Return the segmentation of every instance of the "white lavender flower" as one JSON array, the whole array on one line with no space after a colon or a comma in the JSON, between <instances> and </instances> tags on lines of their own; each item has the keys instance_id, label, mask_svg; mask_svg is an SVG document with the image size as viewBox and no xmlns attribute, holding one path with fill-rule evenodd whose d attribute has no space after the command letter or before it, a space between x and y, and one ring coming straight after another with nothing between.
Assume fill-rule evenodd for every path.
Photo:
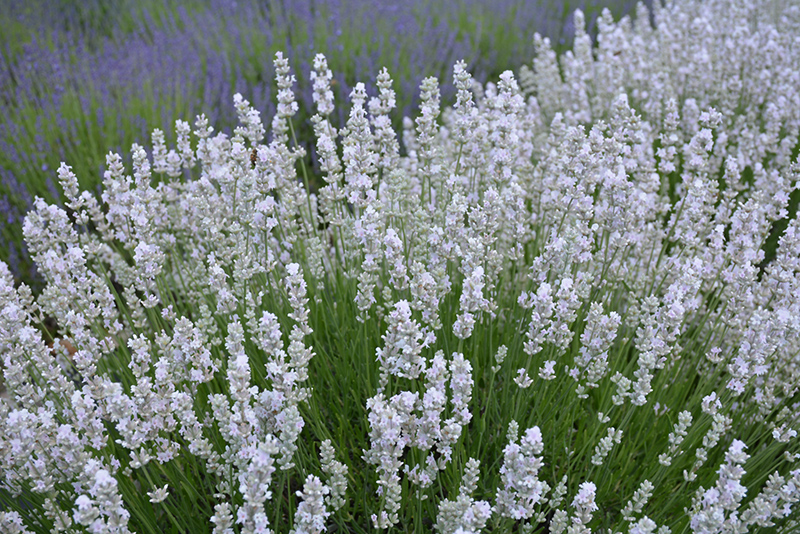
<instances>
[{"instance_id":1,"label":"white lavender flower","mask_svg":"<svg viewBox=\"0 0 800 534\"><path fill-rule=\"evenodd\" d=\"M418 377L425 367L425 361L422 355L422 351L430 342L425 336L418 323L412 319L410 306L407 301L401 301L394 304L394 309L387 318L388 325L386 333L382 337L385 347L376 349L376 356L386 377L390 375L414 379Z\"/></svg>"},{"instance_id":2,"label":"white lavender flower","mask_svg":"<svg viewBox=\"0 0 800 534\"><path fill-rule=\"evenodd\" d=\"M330 489L330 493L326 497L326 504L333 511L337 510L343 506L346 501L345 496L348 484L347 479L348 470L347 466L335 460L334 455L335 452L331 444L330 440L324 440L321 444L320 456L323 471L329 476L327 485Z\"/></svg>"},{"instance_id":3,"label":"white lavender flower","mask_svg":"<svg viewBox=\"0 0 800 534\"><path fill-rule=\"evenodd\" d=\"M319 478L313 475L309 475L306 480L302 491L297 491L297 496L302 499L295 512L294 529L290 530L291 534L319 534L327 529L326 524L326 520L330 513L326 510L325 499L330 490L326 485L322 484Z\"/></svg>"},{"instance_id":4,"label":"white lavender flower","mask_svg":"<svg viewBox=\"0 0 800 534\"><path fill-rule=\"evenodd\" d=\"M167 484L160 488L156 488L153 492L147 492L148 497L150 497L150 502L156 504L163 502L167 498L169 494L168 489L169 485Z\"/></svg>"},{"instance_id":5,"label":"white lavender flower","mask_svg":"<svg viewBox=\"0 0 800 534\"><path fill-rule=\"evenodd\" d=\"M435 528L440 534L451 534L471 532L480 532L485 526L491 515L491 507L487 501L474 501L471 495L476 490L479 474L480 461L470 458L467 462L462 479L459 495L455 501L445 500L440 502Z\"/></svg>"},{"instance_id":6,"label":"white lavender flower","mask_svg":"<svg viewBox=\"0 0 800 534\"><path fill-rule=\"evenodd\" d=\"M654 28L643 10L616 23L608 10L597 19L597 43L593 47L582 12L575 12L573 49L556 55L548 40L536 35L533 68L479 85L461 61L454 67L455 107L448 108L433 77L422 81L420 115L403 120L403 152L391 124L397 99L388 70L379 70L372 99L365 84L354 84L345 128L334 129L333 74L320 54L311 71L314 140L299 138L292 121L300 108L288 59L276 53L277 108L268 145L259 112L239 93L232 100L240 123L230 135L215 132L205 117L175 123L175 146L155 129L150 152L133 144L129 172L120 154L108 153L101 196L79 191L78 178L66 164L57 169L66 209L36 200L22 230L46 287L38 294L15 283L7 265L0 264L0 349L5 393L0 403L0 495L31 505L0 513L2 531L76 530L123 533L145 524L169 528L173 502L185 502L186 476L214 498L213 532L322 532L332 522L363 528L434 528L447 533L511 530L580 534L603 522L613 533L666 534L672 524L687 524L694 532L796 531L800 498L798 385L800 381L800 226L791 201L800 175L798 91L800 9L725 1L653 6ZM610 480L599 472L623 472L633 459L651 474ZM621 500L628 499L618 516L597 513ZM303 190L300 174L323 185L316 192ZM309 165L303 146L315 146L317 159Z\"/></svg>"},{"instance_id":7,"label":"white lavender flower","mask_svg":"<svg viewBox=\"0 0 800 534\"><path fill-rule=\"evenodd\" d=\"M508 437L508 443L503 451L504 456L503 465L500 470L503 487L498 490L494 511L504 517L508 517L517 520L530 518L534 515L535 507L542 500L550 488L548 484L538 478L538 474L543 465L542 458L535 455L543 453L543 446L541 430L537 426L527 429L519 444L518 442L518 425L515 420L509 424Z\"/></svg>"}]
</instances>

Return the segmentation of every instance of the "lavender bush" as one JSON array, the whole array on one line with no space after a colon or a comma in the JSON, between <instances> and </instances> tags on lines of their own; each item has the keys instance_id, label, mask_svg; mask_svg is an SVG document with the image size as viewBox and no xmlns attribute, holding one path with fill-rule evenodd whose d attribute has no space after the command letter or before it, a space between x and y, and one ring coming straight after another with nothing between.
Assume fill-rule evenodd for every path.
<instances>
[{"instance_id":1,"label":"lavender bush","mask_svg":"<svg viewBox=\"0 0 800 534\"><path fill-rule=\"evenodd\" d=\"M106 151L149 142L149 129L159 127L170 135L174 120L205 112L217 129L229 133L236 124L235 111L230 104L234 92L246 94L255 108L270 116L274 113L274 76L269 59L279 50L284 51L298 78L298 114L295 118L298 141L316 162L310 117L314 115L309 62L317 50L326 50L335 76L331 89L343 101L357 81L366 80L369 95L376 90L371 80L380 67L389 67L399 85L398 112L393 118L395 126L416 107L416 88L425 75L444 77L457 59L465 59L477 80L483 82L530 59L533 50L530 37L535 30L567 45L572 25L562 2L451 0L444 2L411 1L398 4L368 0L346 1L223 0L179 2L172 0L120 0L113 5L97 0L6 0L0 14L0 144L0 260L8 262L16 278L33 285L37 293L41 285L21 241L21 223L35 196L64 205L53 174L60 161L69 161L84 188L93 190L101 184ZM633 0L614 0L617 14L630 10ZM330 120L339 127L347 120L343 107ZM446 83L442 89L445 99L453 94L452 84ZM596 15L600 10L589 3L589 10ZM570 2L578 8L586 2Z\"/></svg>"},{"instance_id":2,"label":"lavender bush","mask_svg":"<svg viewBox=\"0 0 800 534\"><path fill-rule=\"evenodd\" d=\"M336 531L619 533L796 532L800 524L800 221L786 210L798 177L800 8L719 0L681 3L655 10L658 29L601 16L596 51L577 12L575 50L559 58L539 36L533 68L501 73L498 82L477 84L462 61L453 67L457 103L443 110L437 79L422 81L420 112L396 134L390 117L398 102L387 69L378 74L371 99L362 83L354 86L344 127L334 126L333 74L322 54L312 64L315 146L324 186L309 192L310 162L295 132L294 76L282 53L274 61L279 96L268 139L258 111L238 93L233 98L240 124L230 136L213 130L207 117L175 122L175 144L155 129L150 153L134 144L131 175L118 154L109 153L101 198L80 189L76 175L65 163L57 170L66 208L37 200L24 225L25 242L48 284L37 298L0 263L0 335L8 397L0 402L0 524L5 532L311 532ZM773 259L765 262L764 243L782 219L787 219ZM54 340L42 326L48 316L59 324Z\"/></svg>"}]
</instances>

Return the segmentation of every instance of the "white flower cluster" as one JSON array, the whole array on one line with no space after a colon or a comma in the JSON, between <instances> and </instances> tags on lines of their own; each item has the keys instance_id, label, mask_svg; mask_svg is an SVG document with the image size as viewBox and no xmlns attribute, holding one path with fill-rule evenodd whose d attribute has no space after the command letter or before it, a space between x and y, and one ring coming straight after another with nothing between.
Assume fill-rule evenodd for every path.
<instances>
[{"instance_id":1,"label":"white flower cluster","mask_svg":"<svg viewBox=\"0 0 800 534\"><path fill-rule=\"evenodd\" d=\"M37 200L23 227L29 250L48 286L35 298L26 286L15 288L8 268L0 263L0 347L7 398L0 399L0 493L43 504L32 513L0 512L2 531L129 532L143 503L166 518L181 487L173 480L150 480L191 456L211 491L213 532L323 532L339 509L378 494L349 517L386 530L413 516L402 507L432 506L428 519L440 533L528 530L547 520L549 532L589 533L601 520L627 524L629 533L667 533L674 524L700 532L744 532L752 526L796 527L800 489L800 224L788 211L800 174L800 8L770 10L751 1L712 0L655 7L656 29L646 24L647 14L615 24L607 11L598 21L598 46L593 48L577 12L575 48L559 58L539 36L533 70L502 74L497 84L475 85L462 62L455 66L456 105L443 109L436 79L422 82L420 117L405 120L401 137L390 126L395 97L388 71L378 73L376 97L356 83L345 128L333 127L332 73L321 54L313 63L314 129L321 187L314 193L299 186L310 170L293 128L295 79L282 55L275 56L279 101L268 144L259 113L239 94L233 99L241 124L230 136L214 132L206 118L176 123L177 145L168 150L163 131L153 131L151 156L135 144L131 177L117 154L109 154L101 199L78 191L77 179L66 164L57 170L69 211ZM366 354L346 354L370 391L332 393L362 399L366 420L340 431L316 419L319 374L348 375L314 354L330 354L338 323L357 320ZM609 481L609 466L640 446L653 461L622 497ZM694 497L683 518L663 518L675 484ZM772 472L758 474L767 483L747 494L746 447ZM335 439L353 428L364 428L358 450L334 450ZM50 347L38 327L52 317L58 329ZM500 415L507 437L486 425L488 414ZM620 518L596 514L608 502ZM509 404L477 407L479 397ZM706 485L724 456L714 487Z\"/></svg>"},{"instance_id":2,"label":"white flower cluster","mask_svg":"<svg viewBox=\"0 0 800 534\"><path fill-rule=\"evenodd\" d=\"M503 465L500 470L503 487L497 494L497 503L494 508L500 515L512 518L516 520L529 519L534 515L536 505L542 501L544 496L550 489L549 485L538 478L539 472L543 465L543 460L539 456L543 450L542 434L539 428L535 426L526 430L524 435L519 443L517 443L519 426L515 420L509 424L508 437L508 444L503 451Z\"/></svg>"},{"instance_id":3,"label":"white flower cluster","mask_svg":"<svg viewBox=\"0 0 800 534\"><path fill-rule=\"evenodd\" d=\"M726 463L719 468L719 478L715 487L705 490L701 486L698 490L692 512L691 527L695 533L706 534L722 531L737 531L742 529L741 522L737 512L740 502L746 494L747 490L740 482L745 472L743 465L750 456L743 451L747 447L741 440L734 440L726 455Z\"/></svg>"},{"instance_id":4,"label":"white flower cluster","mask_svg":"<svg viewBox=\"0 0 800 534\"><path fill-rule=\"evenodd\" d=\"M435 529L442 534L476 534L484 528L491 515L491 505L485 501L474 501L470 495L476 490L479 476L479 462L471 457L467 462L462 480L458 497L455 501L442 500L439 507Z\"/></svg>"},{"instance_id":5,"label":"white flower cluster","mask_svg":"<svg viewBox=\"0 0 800 534\"><path fill-rule=\"evenodd\" d=\"M384 499L383 511L371 517L376 528L387 528L397 523L400 504L401 479L399 474L401 467L411 481L422 489L432 486L440 470L444 470L451 460L454 446L461 436L464 428L471 420L472 415L468 408L473 386L471 365L461 353L454 353L448 365L442 351L437 351L429 364L422 360L422 369L426 376L425 391L421 398L419 392L403 391L387 399L382 391L367 401L368 416L370 425L370 449L364 452L364 459L378 469L379 493ZM414 448L424 453L423 462L412 467L400 460L407 447ZM450 407L451 418L443 419L447 403ZM451 390L450 403L447 398L447 385ZM406 375L396 372L396 376L401 377Z\"/></svg>"}]
</instances>

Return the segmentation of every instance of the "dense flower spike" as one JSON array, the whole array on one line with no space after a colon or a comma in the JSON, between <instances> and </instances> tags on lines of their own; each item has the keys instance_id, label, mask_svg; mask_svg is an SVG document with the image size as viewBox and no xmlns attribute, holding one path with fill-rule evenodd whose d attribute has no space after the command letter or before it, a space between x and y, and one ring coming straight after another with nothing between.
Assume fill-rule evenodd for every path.
<instances>
[{"instance_id":1,"label":"dense flower spike","mask_svg":"<svg viewBox=\"0 0 800 534\"><path fill-rule=\"evenodd\" d=\"M503 450L503 465L500 470L503 486L497 493L497 502L494 508L495 512L503 516L516 520L533 518L535 506L541 502L550 488L546 482L539 480L538 475L543 465L543 458L535 456L542 453L543 447L542 435L540 429L535 426L526 430L525 434L517 444L519 427L516 421L509 423L508 438L509 444Z\"/></svg>"},{"instance_id":2,"label":"dense flower spike","mask_svg":"<svg viewBox=\"0 0 800 534\"><path fill-rule=\"evenodd\" d=\"M0 264L0 346L6 395L0 402L0 500L3 531L147 532L191 528L196 531L321 533L331 526L463 533L547 530L577 534L608 527L613 533L740 532L774 526L781 532L795 532L800 518L800 227L795 215L800 127L799 9L786 9L776 18L752 3L718 0L655 8L657 30L648 25L643 10L636 22L601 17L595 49L577 12L574 50L558 57L540 37L532 70L475 86L463 62L455 65L456 107L445 107L435 78L422 81L420 115L405 121L402 137L391 128L396 98L388 70L378 72L374 97L361 82L346 91L351 103L344 128L334 129L333 74L322 54L313 59L314 143L296 139L295 77L282 53L275 56L278 107L268 136L258 111L238 93L233 104L241 123L230 136L214 132L205 117L175 123L175 148L168 147L164 131L153 131L151 154L134 144L130 176L119 154L109 153L101 197L79 191L77 176L64 164L56 172L67 198L63 208L38 200L23 226L28 247L48 285L36 298L26 286L14 287L8 266ZM203 515L186 527L175 513L199 505ZM304 190L298 180L318 168L317 192ZM316 146L316 162L306 161L304 146Z\"/></svg>"}]
</instances>

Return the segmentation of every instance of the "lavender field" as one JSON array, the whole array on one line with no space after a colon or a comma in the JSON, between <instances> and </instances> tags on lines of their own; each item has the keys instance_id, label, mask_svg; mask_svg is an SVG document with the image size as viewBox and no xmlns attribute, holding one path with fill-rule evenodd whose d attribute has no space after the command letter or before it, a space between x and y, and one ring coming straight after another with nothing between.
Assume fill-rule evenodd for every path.
<instances>
[{"instance_id":1,"label":"lavender field","mask_svg":"<svg viewBox=\"0 0 800 534\"><path fill-rule=\"evenodd\" d=\"M260 3L59 3L37 11L21 1L4 15L0 167L5 219L0 275L0 354L5 390L0 400L0 532L7 533L443 533L652 534L795 533L800 531L800 185L800 7L791 1L687 0L647 7L466 2L457 3L298 2Z\"/></svg>"},{"instance_id":2,"label":"lavender field","mask_svg":"<svg viewBox=\"0 0 800 534\"><path fill-rule=\"evenodd\" d=\"M54 173L61 161L69 161L79 175L81 186L98 193L109 149L123 154L135 142L149 146L152 127L171 133L173 121L205 113L216 128L229 133L237 123L231 95L239 91L268 117L275 112L275 84L271 59L278 50L285 53L297 77L299 141L313 154L313 131L309 121L313 113L312 90L308 75L314 54L324 52L336 74L332 86L337 98L345 101L356 81L364 82L370 95L375 93L374 78L382 66L391 69L398 89L398 109L392 123L399 128L403 116L411 116L418 105L418 85L426 75L442 79L444 99L451 103L454 93L450 71L456 60L467 60L471 73L482 83L508 69L516 69L533 57L532 33L543 33L564 49L573 35L571 10L587 8L592 20L608 4L617 16L632 11L633 0L619 0L588 6L583 3L465 0L442 2L405 2L312 0L167 2L123 0L112 5L100 0L77 1L7 0L0 16L0 213L0 259L8 263L17 280L42 285L21 241L21 223L36 196L63 203ZM331 121L342 126L347 118L343 107Z\"/></svg>"}]
</instances>

